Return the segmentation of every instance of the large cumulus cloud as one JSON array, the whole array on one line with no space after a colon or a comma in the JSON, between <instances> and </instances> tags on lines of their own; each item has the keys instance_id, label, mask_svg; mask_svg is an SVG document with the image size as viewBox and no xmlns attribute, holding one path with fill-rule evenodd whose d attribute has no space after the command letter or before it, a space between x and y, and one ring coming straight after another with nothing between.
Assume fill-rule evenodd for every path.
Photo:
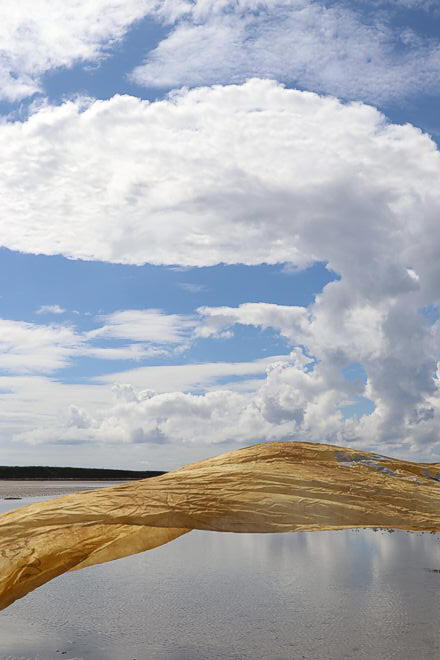
<instances>
[{"instance_id":1,"label":"large cumulus cloud","mask_svg":"<svg viewBox=\"0 0 440 660\"><path fill-rule=\"evenodd\" d=\"M80 101L39 109L27 122L0 126L0 141L3 158L1 233L4 245L13 249L129 263L159 263L195 266L241 262L249 264L286 262L301 268L318 260L326 262L341 278L327 285L308 308L261 304L199 309L199 319L182 326L196 337L229 337L237 323L276 329L290 342L293 352L289 361L274 365L258 387L245 392L228 388L196 394L190 391L135 393L98 413L74 411L67 426L54 425L51 437L108 440L117 436L133 443L193 442L197 438L216 443L280 437L322 439L438 456L439 407L438 386L439 324L432 323L439 300L440 244L438 237L440 156L433 141L414 126L390 124L375 108L357 103L346 105L333 98L288 89L269 81L253 80L243 85L180 91L167 100L151 104L131 97L116 97L108 101ZM375 412L346 419L343 408L361 397L371 400ZM355 362L364 365L366 382L350 383L342 371ZM106 320L106 337L124 330L125 315Z\"/></svg>"},{"instance_id":2,"label":"large cumulus cloud","mask_svg":"<svg viewBox=\"0 0 440 660\"><path fill-rule=\"evenodd\" d=\"M169 100L152 103L128 96L117 96L107 101L79 101L41 108L25 122L7 123L0 127L3 177L0 184L1 238L3 246L24 251L127 263L179 264L193 266L240 262L251 264L290 261L298 266L325 259L337 272L349 272L372 297L386 285L390 292L417 288L419 284L407 272L409 266L419 274L436 267L434 257L438 246L429 239L435 229L440 198L437 185L440 168L439 154L433 142L413 126L388 124L383 116L372 107L360 104L345 105L333 98L286 89L270 81L253 80L243 85L197 89L174 94ZM374 266L365 271L365 261Z\"/></svg>"}]
</instances>

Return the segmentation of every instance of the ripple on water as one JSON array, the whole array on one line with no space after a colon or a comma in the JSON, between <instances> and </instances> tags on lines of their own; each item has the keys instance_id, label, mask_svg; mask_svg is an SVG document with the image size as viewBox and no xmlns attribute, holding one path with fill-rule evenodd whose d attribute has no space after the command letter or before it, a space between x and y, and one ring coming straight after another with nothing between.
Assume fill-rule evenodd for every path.
<instances>
[{"instance_id":1,"label":"ripple on water","mask_svg":"<svg viewBox=\"0 0 440 660\"><path fill-rule=\"evenodd\" d=\"M92 660L205 660L308 659L313 660L376 659L423 660L440 658L440 634L438 624L440 605L440 536L433 534L352 530L348 531L286 534L237 534L193 532L150 552L60 577L6 609L0 618L0 658L52 660L56 658ZM27 502L2 502L10 508Z\"/></svg>"}]
</instances>

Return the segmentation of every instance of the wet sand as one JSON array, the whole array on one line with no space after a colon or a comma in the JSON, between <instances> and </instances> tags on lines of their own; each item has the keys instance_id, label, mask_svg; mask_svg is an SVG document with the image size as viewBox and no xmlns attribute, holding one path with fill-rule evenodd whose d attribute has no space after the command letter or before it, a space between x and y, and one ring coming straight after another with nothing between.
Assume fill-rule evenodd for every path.
<instances>
[{"instance_id":1,"label":"wet sand","mask_svg":"<svg viewBox=\"0 0 440 660\"><path fill-rule=\"evenodd\" d=\"M49 496L54 497L81 491L89 491L96 488L111 487L121 481L101 481L97 482L69 480L7 480L0 480L0 499L8 499Z\"/></svg>"}]
</instances>

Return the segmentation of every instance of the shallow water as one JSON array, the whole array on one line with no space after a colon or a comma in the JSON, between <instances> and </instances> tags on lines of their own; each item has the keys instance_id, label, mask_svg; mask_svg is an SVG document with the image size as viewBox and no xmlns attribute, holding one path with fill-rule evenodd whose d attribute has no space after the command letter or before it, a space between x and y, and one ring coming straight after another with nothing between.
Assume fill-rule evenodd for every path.
<instances>
[{"instance_id":1,"label":"shallow water","mask_svg":"<svg viewBox=\"0 0 440 660\"><path fill-rule=\"evenodd\" d=\"M363 530L286 534L237 534L192 532L166 545L146 553L60 577L19 601L0 614L0 660L36 659L49 660L56 658L94 660L205 660L280 659L337 660L357 658L415 660L440 658L440 571L440 535ZM2 512L37 500L0 501Z\"/></svg>"}]
</instances>

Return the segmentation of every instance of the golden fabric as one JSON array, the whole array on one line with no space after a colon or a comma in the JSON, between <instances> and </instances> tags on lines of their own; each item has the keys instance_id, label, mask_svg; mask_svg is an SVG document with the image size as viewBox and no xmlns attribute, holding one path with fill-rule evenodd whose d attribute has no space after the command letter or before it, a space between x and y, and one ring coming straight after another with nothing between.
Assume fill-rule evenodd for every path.
<instances>
[{"instance_id":1,"label":"golden fabric","mask_svg":"<svg viewBox=\"0 0 440 660\"><path fill-rule=\"evenodd\" d=\"M193 529L235 532L284 532L379 527L407 530L440 531L440 464L413 463L329 445L293 442L280 442L256 445L193 464L162 476L53 499L21 508L0 516L0 609L5 608L17 599L60 574L144 551L163 544Z\"/></svg>"}]
</instances>

